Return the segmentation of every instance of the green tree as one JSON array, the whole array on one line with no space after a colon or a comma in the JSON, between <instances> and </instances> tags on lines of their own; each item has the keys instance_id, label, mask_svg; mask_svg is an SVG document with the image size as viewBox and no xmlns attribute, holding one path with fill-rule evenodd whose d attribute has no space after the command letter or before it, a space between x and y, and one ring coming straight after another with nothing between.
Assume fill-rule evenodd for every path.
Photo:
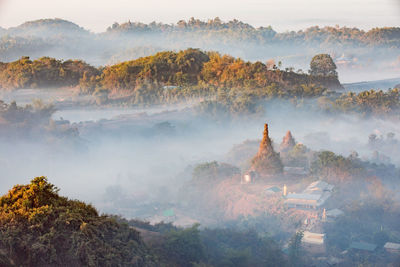
<instances>
[{"instance_id":1,"label":"green tree","mask_svg":"<svg viewBox=\"0 0 400 267\"><path fill-rule=\"evenodd\" d=\"M318 54L312 58L310 65L310 74L316 76L333 76L337 77L337 73L336 68L337 68L333 60L329 54Z\"/></svg>"},{"instance_id":2,"label":"green tree","mask_svg":"<svg viewBox=\"0 0 400 267\"><path fill-rule=\"evenodd\" d=\"M291 239L289 243L289 248L288 246L289 254L289 260L290 266L302 266L301 255L301 247L302 239L304 235L302 231L299 231L295 233L295 234Z\"/></svg>"}]
</instances>

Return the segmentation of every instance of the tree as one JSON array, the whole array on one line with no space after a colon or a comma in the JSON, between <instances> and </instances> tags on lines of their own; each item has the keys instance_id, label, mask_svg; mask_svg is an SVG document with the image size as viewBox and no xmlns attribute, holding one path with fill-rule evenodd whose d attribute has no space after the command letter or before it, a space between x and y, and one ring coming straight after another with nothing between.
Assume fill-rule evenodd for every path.
<instances>
[{"instance_id":1,"label":"tree","mask_svg":"<svg viewBox=\"0 0 400 267\"><path fill-rule=\"evenodd\" d=\"M333 60L329 54L318 54L312 58L310 65L310 74L316 76L333 76L337 77L338 75L336 71L336 66Z\"/></svg>"},{"instance_id":2,"label":"tree","mask_svg":"<svg viewBox=\"0 0 400 267\"><path fill-rule=\"evenodd\" d=\"M304 235L302 231L299 231L295 233L295 234L290 240L288 249L289 254L289 258L290 266L301 266L301 245L302 239Z\"/></svg>"},{"instance_id":3,"label":"tree","mask_svg":"<svg viewBox=\"0 0 400 267\"><path fill-rule=\"evenodd\" d=\"M98 214L97 210L92 206L76 200L70 200L58 194L59 189L48 181L46 177L37 177L27 185L16 185L5 195L0 198L0 266L157 266L153 260L153 256L140 237L140 233L127 225L118 223L114 218Z\"/></svg>"}]
</instances>

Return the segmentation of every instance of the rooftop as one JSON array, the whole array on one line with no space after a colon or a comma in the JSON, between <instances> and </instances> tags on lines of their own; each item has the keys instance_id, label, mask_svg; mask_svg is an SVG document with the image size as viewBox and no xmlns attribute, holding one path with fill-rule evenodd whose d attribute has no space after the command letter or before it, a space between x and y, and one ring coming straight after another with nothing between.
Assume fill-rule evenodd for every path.
<instances>
[{"instance_id":1,"label":"rooftop","mask_svg":"<svg viewBox=\"0 0 400 267\"><path fill-rule=\"evenodd\" d=\"M273 187L267 188L266 191L268 191L276 193L281 191L281 189L275 186Z\"/></svg>"},{"instance_id":2,"label":"rooftop","mask_svg":"<svg viewBox=\"0 0 400 267\"><path fill-rule=\"evenodd\" d=\"M329 184L324 181L319 180L310 184L304 191L304 192L311 193L316 192L331 191L334 187L333 185Z\"/></svg>"},{"instance_id":3,"label":"rooftop","mask_svg":"<svg viewBox=\"0 0 400 267\"><path fill-rule=\"evenodd\" d=\"M371 252L375 250L377 246L377 245L369 243L363 242L352 242L350 245L350 249L355 249L369 251Z\"/></svg>"},{"instance_id":4,"label":"rooftop","mask_svg":"<svg viewBox=\"0 0 400 267\"><path fill-rule=\"evenodd\" d=\"M309 200L313 200L318 201L321 197L321 195L319 194L308 194L302 193L298 194L296 193L292 193L287 195L287 199L298 199Z\"/></svg>"},{"instance_id":5,"label":"rooftop","mask_svg":"<svg viewBox=\"0 0 400 267\"><path fill-rule=\"evenodd\" d=\"M304 243L319 244L323 244L324 242L324 240L325 234L315 233L310 232L306 231L304 231L304 235L302 240Z\"/></svg>"},{"instance_id":6,"label":"rooftop","mask_svg":"<svg viewBox=\"0 0 400 267\"><path fill-rule=\"evenodd\" d=\"M331 210L326 211L326 216L331 217L337 217L344 214L344 212L339 209L336 208Z\"/></svg>"},{"instance_id":7,"label":"rooftop","mask_svg":"<svg viewBox=\"0 0 400 267\"><path fill-rule=\"evenodd\" d=\"M400 245L399 243L395 243L387 242L384 246L385 249L400 250Z\"/></svg>"}]
</instances>

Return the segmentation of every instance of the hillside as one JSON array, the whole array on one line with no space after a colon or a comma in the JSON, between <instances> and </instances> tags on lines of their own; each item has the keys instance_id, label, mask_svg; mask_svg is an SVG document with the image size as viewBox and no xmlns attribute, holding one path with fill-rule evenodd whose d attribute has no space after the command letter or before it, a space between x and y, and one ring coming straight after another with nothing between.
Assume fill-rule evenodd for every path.
<instances>
[{"instance_id":1,"label":"hillside","mask_svg":"<svg viewBox=\"0 0 400 267\"><path fill-rule=\"evenodd\" d=\"M281 33L277 32L270 26L257 28L247 23L235 19L227 22L222 22L218 17L204 21L193 18L186 21L182 19L175 24L166 24L154 22L147 24L139 22L126 22L121 24L115 23L107 29L107 34L117 35L132 35L145 33L170 35L183 34L188 37L194 34L208 36L218 37L218 41L242 41L259 42L266 44L271 42L282 43L294 42L301 45L322 44L330 44L355 45L361 46L366 44L369 45L385 45L398 47L400 39L400 28L394 27L375 28L368 31L361 30L356 28L340 27L322 27L314 26L304 30L283 32Z\"/></svg>"},{"instance_id":2,"label":"hillside","mask_svg":"<svg viewBox=\"0 0 400 267\"><path fill-rule=\"evenodd\" d=\"M114 265L123 266L154 266L149 252L140 237L138 232L125 225L119 224L113 219L106 216L100 216L95 208L82 202L65 198L58 195L58 189L47 181L45 177L34 178L29 185L17 185L0 199L0 249L4 257L0 258L2 266L108 266Z\"/></svg>"},{"instance_id":3,"label":"hillside","mask_svg":"<svg viewBox=\"0 0 400 267\"><path fill-rule=\"evenodd\" d=\"M89 31L72 22L57 18L55 19L43 19L31 21L26 22L16 27L10 28L7 30L7 34L17 36L35 36L40 38L44 38L53 36L56 37L61 35L70 36L78 36L84 34L89 34Z\"/></svg>"},{"instance_id":4,"label":"hillside","mask_svg":"<svg viewBox=\"0 0 400 267\"><path fill-rule=\"evenodd\" d=\"M122 218L99 215L95 208L77 200L71 200L58 195L58 188L48 182L45 177L37 177L27 185L16 185L7 194L0 198L0 266L147 266L169 266L173 267L202 266L265 266L265 262L281 266L286 264L278 245L270 237L262 237L252 230L240 231L233 229L208 229L200 230L198 223L185 229L176 227L171 224L161 223L153 225L139 220L126 220ZM240 265L235 261L240 258Z\"/></svg>"},{"instance_id":5,"label":"hillside","mask_svg":"<svg viewBox=\"0 0 400 267\"><path fill-rule=\"evenodd\" d=\"M397 51L400 41L399 27L376 28L366 31L355 28L341 27L320 27L316 26L297 31L277 32L271 26L255 27L239 20L223 21L217 18L204 21L193 18L187 21L181 20L174 24L169 24L153 22L148 24L139 22L114 23L103 33L92 33L71 22L60 19L46 19L28 22L0 33L0 61L14 61L23 56L29 56L33 58L48 56L59 58L80 58L96 66L111 64L135 59L161 51L181 50L190 47L227 54L244 59L244 60L281 63L287 68L293 67L304 70L306 63L317 53L329 53L338 65L341 74L349 81L357 80L354 76L359 76L367 70L383 69L381 75L375 74L374 79L394 77L399 65ZM35 45L40 42L44 43L41 48ZM33 46L31 50L29 43Z\"/></svg>"},{"instance_id":6,"label":"hillside","mask_svg":"<svg viewBox=\"0 0 400 267\"><path fill-rule=\"evenodd\" d=\"M47 57L32 61L29 57L24 57L17 61L8 63L0 63L0 86L5 89L11 89L45 87L79 86L88 91L92 91L96 88L103 88L109 90L135 90L141 86L157 88L167 85L175 86L198 86L220 88L239 88L243 87L255 89L274 85L286 90L293 89L297 94L299 90L305 90L302 85L313 87L306 90L311 91L309 96L313 96L313 90L319 91L319 95L323 92L322 88L338 89L342 88L337 76L333 75L312 75L296 73L292 70L280 70L276 65L268 66L260 62L247 62L239 58L212 52L204 52L198 49L187 49L177 52L170 51L157 53L152 56L140 58L136 60L129 61L99 69L93 67L81 61L62 61Z\"/></svg>"}]
</instances>

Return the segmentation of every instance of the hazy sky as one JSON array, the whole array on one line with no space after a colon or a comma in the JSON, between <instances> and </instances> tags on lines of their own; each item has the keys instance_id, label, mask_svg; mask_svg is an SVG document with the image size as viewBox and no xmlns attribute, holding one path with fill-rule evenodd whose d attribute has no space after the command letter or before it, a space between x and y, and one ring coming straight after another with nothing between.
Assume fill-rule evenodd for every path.
<instances>
[{"instance_id":1,"label":"hazy sky","mask_svg":"<svg viewBox=\"0 0 400 267\"><path fill-rule=\"evenodd\" d=\"M337 25L356 26L360 28L367 29L378 26L400 26L400 0L200 0L106 0L0 0L0 26L7 27L16 26L26 21L44 18L61 18L70 20L86 28L96 32L103 31L114 22L124 22L128 20L146 22L156 21L167 23L174 23L181 19L187 19L191 17L206 19L218 16L223 20L229 20L235 18L242 20L256 26L263 26L272 25L274 29L281 31L291 29L299 29L314 25Z\"/></svg>"}]
</instances>

